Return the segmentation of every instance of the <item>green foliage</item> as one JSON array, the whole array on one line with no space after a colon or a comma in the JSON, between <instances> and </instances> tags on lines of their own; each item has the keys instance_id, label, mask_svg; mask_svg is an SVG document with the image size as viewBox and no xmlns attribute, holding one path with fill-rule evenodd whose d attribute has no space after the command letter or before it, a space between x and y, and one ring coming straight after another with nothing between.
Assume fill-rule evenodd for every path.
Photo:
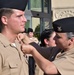
<instances>
[{"instance_id":1,"label":"green foliage","mask_svg":"<svg viewBox=\"0 0 74 75\"><path fill-rule=\"evenodd\" d=\"M39 41L40 37L40 25L38 25L35 29L34 33L35 37L37 37Z\"/></svg>"}]
</instances>

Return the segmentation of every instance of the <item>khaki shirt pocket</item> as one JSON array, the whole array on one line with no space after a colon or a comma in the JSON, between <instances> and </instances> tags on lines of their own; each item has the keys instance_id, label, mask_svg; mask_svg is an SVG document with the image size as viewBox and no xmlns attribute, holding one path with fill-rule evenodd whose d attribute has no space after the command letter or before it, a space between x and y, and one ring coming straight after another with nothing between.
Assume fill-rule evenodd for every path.
<instances>
[{"instance_id":1,"label":"khaki shirt pocket","mask_svg":"<svg viewBox=\"0 0 74 75\"><path fill-rule=\"evenodd\" d=\"M9 62L9 67L11 74L12 75L19 75L18 66L18 64L14 62Z\"/></svg>"}]
</instances>

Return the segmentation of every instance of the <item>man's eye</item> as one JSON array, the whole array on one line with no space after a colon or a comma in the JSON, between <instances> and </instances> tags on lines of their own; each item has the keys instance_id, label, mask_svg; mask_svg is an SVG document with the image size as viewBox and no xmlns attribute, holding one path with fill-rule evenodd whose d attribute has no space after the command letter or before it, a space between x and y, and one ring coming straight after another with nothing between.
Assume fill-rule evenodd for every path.
<instances>
[{"instance_id":1,"label":"man's eye","mask_svg":"<svg viewBox=\"0 0 74 75\"><path fill-rule=\"evenodd\" d=\"M19 15L16 17L21 17L23 15Z\"/></svg>"},{"instance_id":2,"label":"man's eye","mask_svg":"<svg viewBox=\"0 0 74 75\"><path fill-rule=\"evenodd\" d=\"M22 17L20 16L19 16L17 17Z\"/></svg>"},{"instance_id":3,"label":"man's eye","mask_svg":"<svg viewBox=\"0 0 74 75\"><path fill-rule=\"evenodd\" d=\"M62 38L60 36L56 36L56 38Z\"/></svg>"}]
</instances>

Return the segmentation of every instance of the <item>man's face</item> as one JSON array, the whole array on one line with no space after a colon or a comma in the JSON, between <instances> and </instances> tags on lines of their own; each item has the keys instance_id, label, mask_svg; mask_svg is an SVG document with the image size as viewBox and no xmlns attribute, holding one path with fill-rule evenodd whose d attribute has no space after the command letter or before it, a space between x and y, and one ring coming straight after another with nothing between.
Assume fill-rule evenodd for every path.
<instances>
[{"instance_id":1,"label":"man's face","mask_svg":"<svg viewBox=\"0 0 74 75\"><path fill-rule=\"evenodd\" d=\"M63 49L67 49L68 48L69 40L67 37L67 34L65 33L56 33L55 40L56 43L59 48Z\"/></svg>"},{"instance_id":2,"label":"man's face","mask_svg":"<svg viewBox=\"0 0 74 75\"><path fill-rule=\"evenodd\" d=\"M24 31L25 24L27 20L26 19L24 15L24 11L16 10L14 9L13 11L15 12L11 15L12 16L8 18L7 21L7 28L10 32L18 34L19 33Z\"/></svg>"}]
</instances>

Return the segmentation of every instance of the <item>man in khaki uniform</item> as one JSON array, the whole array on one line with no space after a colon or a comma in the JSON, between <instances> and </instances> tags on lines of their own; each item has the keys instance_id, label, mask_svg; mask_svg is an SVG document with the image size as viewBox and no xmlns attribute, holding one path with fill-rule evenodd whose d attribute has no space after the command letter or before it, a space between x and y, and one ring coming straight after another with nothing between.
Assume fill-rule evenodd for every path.
<instances>
[{"instance_id":1,"label":"man in khaki uniform","mask_svg":"<svg viewBox=\"0 0 74 75\"><path fill-rule=\"evenodd\" d=\"M60 19L54 22L53 23L53 27L56 32L55 40L58 47L61 48L61 53L57 55L55 60L52 62L49 61L40 55L40 53L36 50L39 49L37 46L34 45L36 44L30 43L31 42L27 39L29 43L31 44L29 45L24 45L23 43L22 47L22 51L25 53L31 53L33 56L35 60L41 69L47 74L52 75L56 75L54 74L59 75L74 75L74 66L73 68L74 64L74 17L70 17L66 18ZM25 39L22 40L25 41ZM25 44L27 43L26 41Z\"/></svg>"},{"instance_id":2,"label":"man in khaki uniform","mask_svg":"<svg viewBox=\"0 0 74 75\"><path fill-rule=\"evenodd\" d=\"M26 22L26 19L24 15L24 11L28 0L0 0L0 75L28 75L28 66L26 62L26 58L24 58L24 54L22 52L20 48L20 45L17 39L16 38L18 34L24 31L24 26Z\"/></svg>"}]
</instances>

